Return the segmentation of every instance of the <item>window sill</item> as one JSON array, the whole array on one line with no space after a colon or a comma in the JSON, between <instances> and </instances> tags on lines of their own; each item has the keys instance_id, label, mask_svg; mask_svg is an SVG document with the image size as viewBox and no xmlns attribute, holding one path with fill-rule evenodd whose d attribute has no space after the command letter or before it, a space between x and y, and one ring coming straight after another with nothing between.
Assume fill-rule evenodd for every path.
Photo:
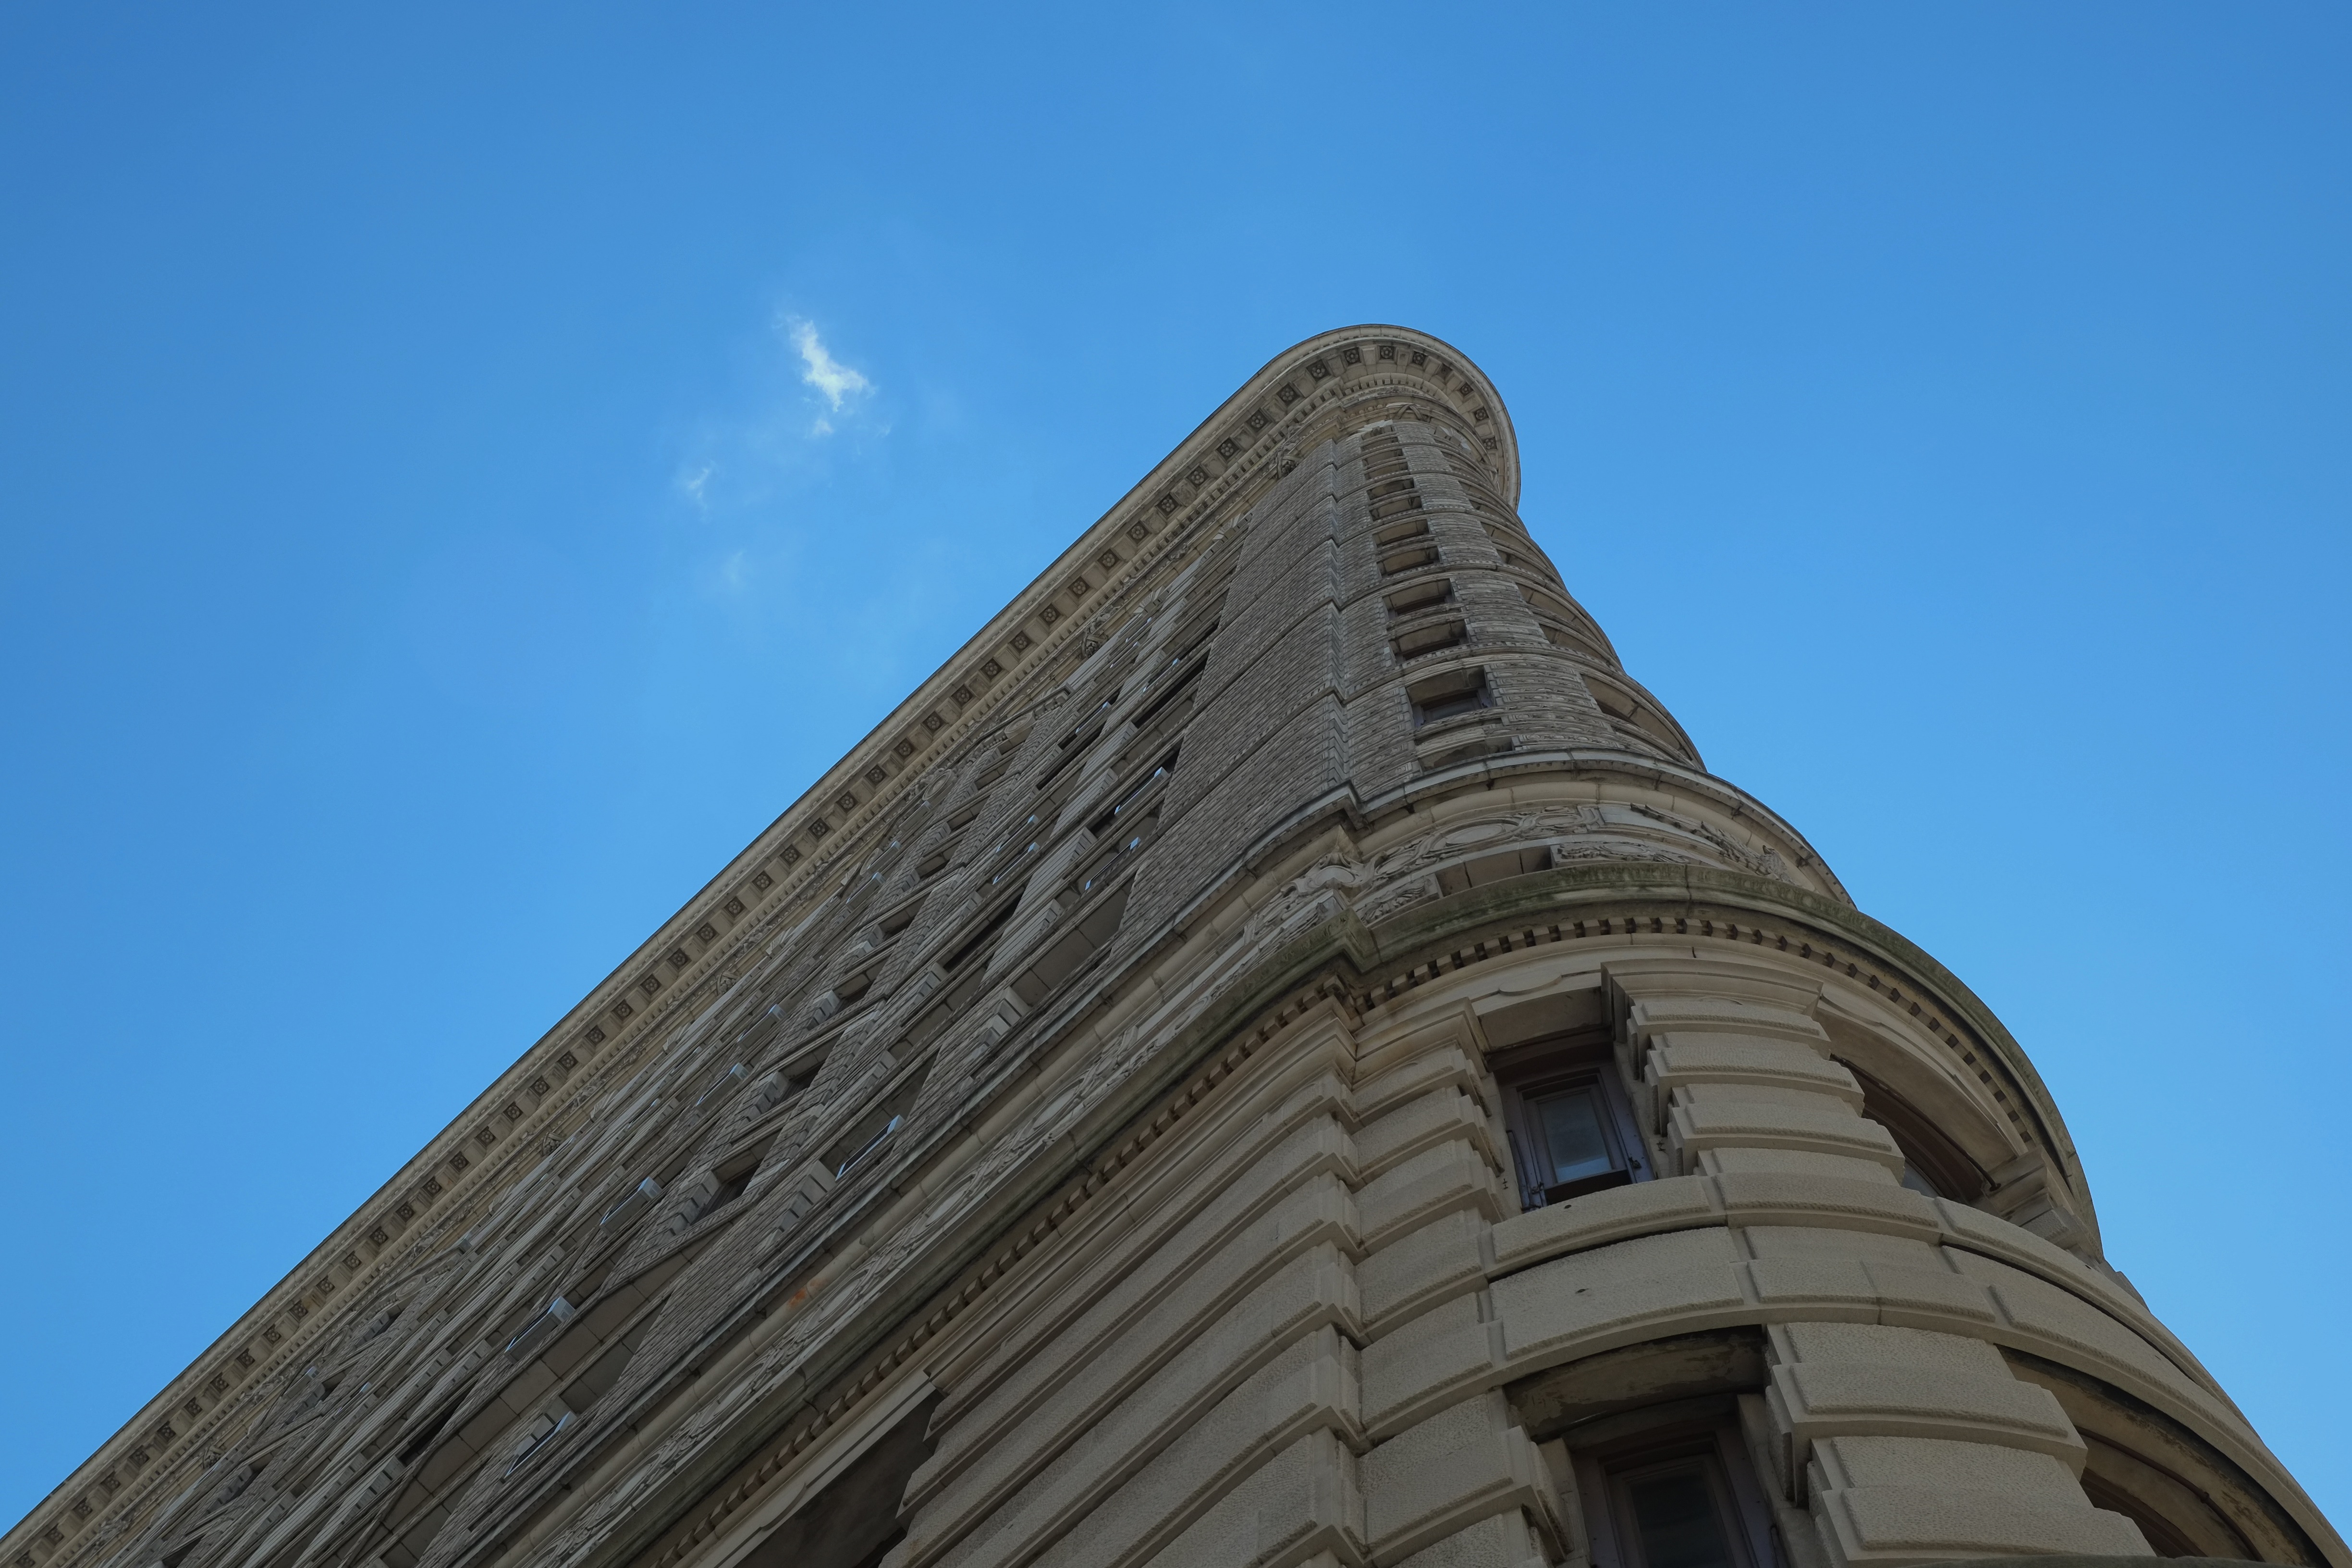
<instances>
[{"instance_id":1,"label":"window sill","mask_svg":"<svg viewBox=\"0 0 2352 1568\"><path fill-rule=\"evenodd\" d=\"M1621 1168L1573 1181L1554 1184L1542 1192L1543 1203L1548 1206L1595 1193L1632 1184L1634 1178L1630 1171Z\"/></svg>"},{"instance_id":2,"label":"window sill","mask_svg":"<svg viewBox=\"0 0 2352 1568\"><path fill-rule=\"evenodd\" d=\"M1505 721L1502 709L1492 707L1433 721L1418 727L1413 734L1416 745L1442 744L1464 738L1485 726L1500 724Z\"/></svg>"}]
</instances>

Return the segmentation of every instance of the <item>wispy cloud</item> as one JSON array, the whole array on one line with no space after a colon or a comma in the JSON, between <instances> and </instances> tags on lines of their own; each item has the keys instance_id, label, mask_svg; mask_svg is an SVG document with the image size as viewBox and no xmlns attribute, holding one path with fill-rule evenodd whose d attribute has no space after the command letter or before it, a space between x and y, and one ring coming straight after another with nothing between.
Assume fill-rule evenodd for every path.
<instances>
[{"instance_id":1,"label":"wispy cloud","mask_svg":"<svg viewBox=\"0 0 2352 1568\"><path fill-rule=\"evenodd\" d=\"M818 523L830 488L852 467L876 461L891 429L887 397L867 374L835 357L812 320L781 310L771 317L742 362L748 376L723 400L682 430L669 495L679 517L694 521L695 586L707 599L751 604L793 577L815 543L830 535Z\"/></svg>"},{"instance_id":2,"label":"wispy cloud","mask_svg":"<svg viewBox=\"0 0 2352 1568\"><path fill-rule=\"evenodd\" d=\"M832 412L840 413L848 400L872 390L872 383L860 372L837 361L823 343L814 324L803 319L787 316L782 323L803 363L803 383L817 390L825 398ZM814 433L831 434L831 423L820 417Z\"/></svg>"}]
</instances>

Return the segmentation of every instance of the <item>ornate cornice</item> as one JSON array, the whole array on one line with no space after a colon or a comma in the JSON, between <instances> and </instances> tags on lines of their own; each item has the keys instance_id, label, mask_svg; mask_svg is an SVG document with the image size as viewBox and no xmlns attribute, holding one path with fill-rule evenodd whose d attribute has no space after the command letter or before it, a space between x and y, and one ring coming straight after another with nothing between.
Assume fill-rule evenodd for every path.
<instances>
[{"instance_id":1,"label":"ornate cornice","mask_svg":"<svg viewBox=\"0 0 2352 1568\"><path fill-rule=\"evenodd\" d=\"M1443 340L1402 328L1371 325L1325 332L1276 356L1090 527L1030 584L499 1078L397 1173L0 1541L0 1565L68 1565L133 1530L151 1504L181 1490L191 1469L225 1449L260 1405L269 1377L315 1352L331 1322L443 1237L519 1161L531 1157L661 1030L697 1015L792 913L805 904L939 760L1007 711L1127 608L1162 568L1182 561L1284 471L1285 454L1348 406L1383 397L1459 429L1486 457L1507 501L1519 494L1519 460L1509 415L1483 373Z\"/></svg>"}]
</instances>

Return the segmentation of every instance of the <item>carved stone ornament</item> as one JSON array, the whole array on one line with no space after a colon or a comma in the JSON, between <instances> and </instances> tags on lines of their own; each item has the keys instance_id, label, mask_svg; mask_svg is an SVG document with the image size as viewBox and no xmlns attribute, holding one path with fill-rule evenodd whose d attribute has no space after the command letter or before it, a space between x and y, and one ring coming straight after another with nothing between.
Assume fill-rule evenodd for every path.
<instances>
[{"instance_id":1,"label":"carved stone ornament","mask_svg":"<svg viewBox=\"0 0 2352 1568\"><path fill-rule=\"evenodd\" d=\"M1372 465L1408 419L1420 473L1473 478L1486 526L1513 527L1519 458L1496 395L1432 337L1381 326L1322 334L1255 374L943 668L746 851L478 1098L7 1538L18 1568L705 1568L772 1557L819 1520L852 1524L844 1561L1235 1562L1263 1528L1284 1559L1572 1561L1609 1500L1527 1482L1528 1447L1607 1353L1664 1343L1617 1364L1643 1460L1723 1467L1726 1491L1767 1500L1826 1568L1911 1561L1919 1540L1964 1541L1989 1555L2139 1554L2158 1540L2077 1481L2066 1418L2122 1386L2231 1461L2196 1477L2248 1531L2298 1521L2251 1543L2261 1561L2352 1563L2224 1400L2110 1274L2057 1111L1997 1023L1862 916L1791 829L1727 782L1617 746L1518 590L1552 574L1530 539L1519 578L1448 551L1497 732L1527 742L1453 768L1418 763L1485 731L1418 725L1366 584L1379 579ZM1901 1184L1914 1161L1827 1058L1851 1044L1959 1143L1938 1200ZM1688 1346L1769 1342L1774 1399L1687 1398ZM1580 1171L1521 1110L1555 1101L1619 1116L1607 1173ZM1857 1480L1888 1442L1802 1403L1851 1385L1896 1411L1902 1487ZM1201 1386L1143 1422L1104 1415L1167 1366ZM1970 1405L1881 1372L1929 1358L1968 1371ZM1452 1499L1397 1521L1404 1463ZM1482 519L1432 508L1433 542L1479 541ZM2065 1372L2064 1416L2021 1375L2030 1361ZM1282 1344L1281 1397L1238 1400ZM1180 705L1153 689L1213 668ZM1774 1473L1811 1447L1812 1486Z\"/></svg>"}]
</instances>

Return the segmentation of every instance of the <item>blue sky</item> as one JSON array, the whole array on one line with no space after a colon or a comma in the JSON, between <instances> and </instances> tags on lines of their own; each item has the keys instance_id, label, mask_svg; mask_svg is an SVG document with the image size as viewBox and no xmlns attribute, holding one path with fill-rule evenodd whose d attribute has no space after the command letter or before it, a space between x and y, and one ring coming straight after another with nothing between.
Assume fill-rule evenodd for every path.
<instances>
[{"instance_id":1,"label":"blue sky","mask_svg":"<svg viewBox=\"0 0 2352 1568\"><path fill-rule=\"evenodd\" d=\"M0 973L5 1094L0 1517L30 1507L1263 361L1322 328L1402 321L1457 343L1502 389L1523 442L1526 521L1709 762L1807 831L1861 903L1942 958L2005 1018L2052 1084L2088 1163L2113 1259L2214 1369L2326 1509L2352 1521L2344 1361L2347 872L2347 510L2352 510L2352 17L2326 5L1607 7L148 6L18 3L0 18Z\"/></svg>"}]
</instances>

